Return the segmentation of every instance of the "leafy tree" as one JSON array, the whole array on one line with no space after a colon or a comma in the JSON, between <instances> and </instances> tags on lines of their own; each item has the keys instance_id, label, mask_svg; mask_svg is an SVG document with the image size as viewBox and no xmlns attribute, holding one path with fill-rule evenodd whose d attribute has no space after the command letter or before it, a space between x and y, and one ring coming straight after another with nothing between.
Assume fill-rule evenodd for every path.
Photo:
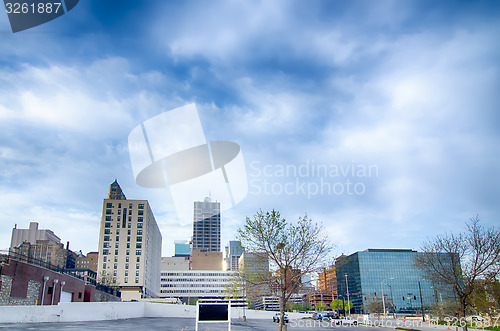
<instances>
[{"instance_id":1,"label":"leafy tree","mask_svg":"<svg viewBox=\"0 0 500 331\"><path fill-rule=\"evenodd\" d=\"M327 305L326 304L322 302L319 302L315 304L315 310L318 311L326 311L327 307Z\"/></svg>"},{"instance_id":2,"label":"leafy tree","mask_svg":"<svg viewBox=\"0 0 500 331\"><path fill-rule=\"evenodd\" d=\"M485 228L479 224L479 218L475 217L466 223L466 231L457 235L451 234L440 235L433 239L427 241L422 247L422 253L417 255L416 264L424 272L424 276L435 284L451 288L460 308L457 312L460 317L465 317L471 305L471 297L481 282L492 282L500 271L500 229L493 227Z\"/></svg>"},{"instance_id":3,"label":"leafy tree","mask_svg":"<svg viewBox=\"0 0 500 331\"><path fill-rule=\"evenodd\" d=\"M301 285L301 277L318 269L321 265L325 265L332 247L321 225L316 224L306 216L300 217L296 223L292 223L281 217L278 211L273 210L269 212L258 211L252 218L247 217L244 226L238 230L238 238L247 251L258 253L269 261L271 271L266 275L257 276L248 274L243 277L253 281L257 280L270 285L277 291L280 299L280 317L279 330L283 330L284 311L290 296L298 290Z\"/></svg>"},{"instance_id":4,"label":"leafy tree","mask_svg":"<svg viewBox=\"0 0 500 331\"><path fill-rule=\"evenodd\" d=\"M349 301L346 300L334 299L330 304L331 309L335 311L343 312L344 316L345 315L347 314L344 312L348 312L353 307L353 303Z\"/></svg>"}]
</instances>

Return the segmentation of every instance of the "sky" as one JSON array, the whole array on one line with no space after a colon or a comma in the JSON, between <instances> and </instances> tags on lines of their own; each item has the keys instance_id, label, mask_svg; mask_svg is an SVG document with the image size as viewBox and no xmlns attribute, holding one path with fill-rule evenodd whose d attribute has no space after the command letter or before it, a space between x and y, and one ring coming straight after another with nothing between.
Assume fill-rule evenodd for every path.
<instances>
[{"instance_id":1,"label":"sky","mask_svg":"<svg viewBox=\"0 0 500 331\"><path fill-rule=\"evenodd\" d=\"M13 227L28 228L29 222L38 221L41 228L53 230L72 250L97 251L102 204L110 185L116 178L128 199L148 199L163 236L162 256L173 255L173 241L187 239L192 235L192 223L178 217L169 188L144 188L136 183L129 152L128 137L131 131L145 121L175 108L195 103L207 141L230 141L240 145L249 190L242 201L222 213L222 243L235 239L237 229L258 211L278 210L289 222L305 215L320 223L335 247L333 256L373 248L406 248L418 250L424 241L439 234L463 231L467 220L478 215L484 226L499 226L500 211L500 3L493 1L319 1L278 0L274 1L170 1L84 0L63 16L32 29L12 33L6 12L0 13L0 229L0 249L8 249Z\"/></svg>"}]
</instances>

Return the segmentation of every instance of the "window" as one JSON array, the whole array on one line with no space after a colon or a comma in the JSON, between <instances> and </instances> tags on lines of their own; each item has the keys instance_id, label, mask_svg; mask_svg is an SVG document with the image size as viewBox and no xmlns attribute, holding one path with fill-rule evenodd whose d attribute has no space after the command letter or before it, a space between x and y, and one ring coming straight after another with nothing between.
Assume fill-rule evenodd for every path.
<instances>
[{"instance_id":1,"label":"window","mask_svg":"<svg viewBox=\"0 0 500 331\"><path fill-rule=\"evenodd\" d=\"M117 236L119 233L120 235L120 230L118 228L116 231Z\"/></svg>"},{"instance_id":2,"label":"window","mask_svg":"<svg viewBox=\"0 0 500 331\"><path fill-rule=\"evenodd\" d=\"M144 211L143 210L139 210L138 213L138 215L144 215Z\"/></svg>"},{"instance_id":3,"label":"window","mask_svg":"<svg viewBox=\"0 0 500 331\"><path fill-rule=\"evenodd\" d=\"M109 243L107 242L106 241L103 245L104 248L109 248Z\"/></svg>"},{"instance_id":4,"label":"window","mask_svg":"<svg viewBox=\"0 0 500 331\"><path fill-rule=\"evenodd\" d=\"M126 255L130 255L130 251L128 250L126 250Z\"/></svg>"},{"instance_id":5,"label":"window","mask_svg":"<svg viewBox=\"0 0 500 331\"><path fill-rule=\"evenodd\" d=\"M121 215L121 209L118 209L118 215Z\"/></svg>"},{"instance_id":6,"label":"window","mask_svg":"<svg viewBox=\"0 0 500 331\"><path fill-rule=\"evenodd\" d=\"M127 237L127 241L130 242L130 238L132 237L128 236Z\"/></svg>"},{"instance_id":7,"label":"window","mask_svg":"<svg viewBox=\"0 0 500 331\"><path fill-rule=\"evenodd\" d=\"M103 263L103 269L106 269L106 263Z\"/></svg>"},{"instance_id":8,"label":"window","mask_svg":"<svg viewBox=\"0 0 500 331\"><path fill-rule=\"evenodd\" d=\"M107 249L103 249L103 255L108 255L109 254L109 250Z\"/></svg>"},{"instance_id":9,"label":"window","mask_svg":"<svg viewBox=\"0 0 500 331\"><path fill-rule=\"evenodd\" d=\"M140 268L140 264L136 264L136 269L139 269Z\"/></svg>"},{"instance_id":10,"label":"window","mask_svg":"<svg viewBox=\"0 0 500 331\"><path fill-rule=\"evenodd\" d=\"M114 269L113 275L116 276L117 275L117 271L115 270Z\"/></svg>"},{"instance_id":11,"label":"window","mask_svg":"<svg viewBox=\"0 0 500 331\"><path fill-rule=\"evenodd\" d=\"M135 283L139 283L139 278L136 277L135 279Z\"/></svg>"},{"instance_id":12,"label":"window","mask_svg":"<svg viewBox=\"0 0 500 331\"><path fill-rule=\"evenodd\" d=\"M141 255L141 250L136 250L136 255Z\"/></svg>"},{"instance_id":13,"label":"window","mask_svg":"<svg viewBox=\"0 0 500 331\"><path fill-rule=\"evenodd\" d=\"M118 255L118 250L115 250L115 255Z\"/></svg>"},{"instance_id":14,"label":"window","mask_svg":"<svg viewBox=\"0 0 500 331\"><path fill-rule=\"evenodd\" d=\"M104 256L103 261L106 262L107 260L107 256Z\"/></svg>"},{"instance_id":15,"label":"window","mask_svg":"<svg viewBox=\"0 0 500 331\"><path fill-rule=\"evenodd\" d=\"M114 263L114 269L117 269L117 263Z\"/></svg>"},{"instance_id":16,"label":"window","mask_svg":"<svg viewBox=\"0 0 500 331\"><path fill-rule=\"evenodd\" d=\"M125 276L128 276L128 270L125 270Z\"/></svg>"},{"instance_id":17,"label":"window","mask_svg":"<svg viewBox=\"0 0 500 331\"><path fill-rule=\"evenodd\" d=\"M132 209L133 208L133 204L131 202L129 205L129 209Z\"/></svg>"},{"instance_id":18,"label":"window","mask_svg":"<svg viewBox=\"0 0 500 331\"><path fill-rule=\"evenodd\" d=\"M105 219L107 221L111 221L111 216L106 216Z\"/></svg>"},{"instance_id":19,"label":"window","mask_svg":"<svg viewBox=\"0 0 500 331\"><path fill-rule=\"evenodd\" d=\"M144 204L139 204L138 207L140 209L144 209Z\"/></svg>"},{"instance_id":20,"label":"window","mask_svg":"<svg viewBox=\"0 0 500 331\"><path fill-rule=\"evenodd\" d=\"M129 264L127 262L125 265L125 269L128 269L129 268Z\"/></svg>"},{"instance_id":21,"label":"window","mask_svg":"<svg viewBox=\"0 0 500 331\"><path fill-rule=\"evenodd\" d=\"M106 206L106 208L112 208L113 207L112 203L107 203Z\"/></svg>"},{"instance_id":22,"label":"window","mask_svg":"<svg viewBox=\"0 0 500 331\"><path fill-rule=\"evenodd\" d=\"M129 209L129 215L132 215L132 211L133 210Z\"/></svg>"},{"instance_id":23,"label":"window","mask_svg":"<svg viewBox=\"0 0 500 331\"><path fill-rule=\"evenodd\" d=\"M128 223L128 228L131 228L131 223Z\"/></svg>"},{"instance_id":24,"label":"window","mask_svg":"<svg viewBox=\"0 0 500 331\"><path fill-rule=\"evenodd\" d=\"M116 277L113 277L113 283L116 283Z\"/></svg>"},{"instance_id":25,"label":"window","mask_svg":"<svg viewBox=\"0 0 500 331\"><path fill-rule=\"evenodd\" d=\"M110 236L104 236L104 241L110 241Z\"/></svg>"},{"instance_id":26,"label":"window","mask_svg":"<svg viewBox=\"0 0 500 331\"><path fill-rule=\"evenodd\" d=\"M118 206L118 208L121 208L121 203L119 203Z\"/></svg>"},{"instance_id":27,"label":"window","mask_svg":"<svg viewBox=\"0 0 500 331\"><path fill-rule=\"evenodd\" d=\"M138 222L143 222L143 217L138 217Z\"/></svg>"},{"instance_id":28,"label":"window","mask_svg":"<svg viewBox=\"0 0 500 331\"><path fill-rule=\"evenodd\" d=\"M110 209L106 209L106 212L104 212L108 215L111 215L112 214L112 210Z\"/></svg>"},{"instance_id":29,"label":"window","mask_svg":"<svg viewBox=\"0 0 500 331\"><path fill-rule=\"evenodd\" d=\"M119 236L116 236L115 240L118 241L119 241Z\"/></svg>"},{"instance_id":30,"label":"window","mask_svg":"<svg viewBox=\"0 0 500 331\"><path fill-rule=\"evenodd\" d=\"M126 260L126 262L129 262L129 257L127 255Z\"/></svg>"},{"instance_id":31,"label":"window","mask_svg":"<svg viewBox=\"0 0 500 331\"><path fill-rule=\"evenodd\" d=\"M127 248L130 248L130 243L127 243Z\"/></svg>"},{"instance_id":32,"label":"window","mask_svg":"<svg viewBox=\"0 0 500 331\"><path fill-rule=\"evenodd\" d=\"M142 235L142 230L137 230L137 235Z\"/></svg>"},{"instance_id":33,"label":"window","mask_svg":"<svg viewBox=\"0 0 500 331\"><path fill-rule=\"evenodd\" d=\"M139 276L139 270L136 270L136 276Z\"/></svg>"},{"instance_id":34,"label":"window","mask_svg":"<svg viewBox=\"0 0 500 331\"><path fill-rule=\"evenodd\" d=\"M115 243L115 248L119 248L119 243Z\"/></svg>"},{"instance_id":35,"label":"window","mask_svg":"<svg viewBox=\"0 0 500 331\"><path fill-rule=\"evenodd\" d=\"M107 222L105 224L105 228L110 228L111 227L111 223Z\"/></svg>"},{"instance_id":36,"label":"window","mask_svg":"<svg viewBox=\"0 0 500 331\"><path fill-rule=\"evenodd\" d=\"M143 224L142 223L138 223L137 226L137 228L143 228Z\"/></svg>"},{"instance_id":37,"label":"window","mask_svg":"<svg viewBox=\"0 0 500 331\"><path fill-rule=\"evenodd\" d=\"M119 221L116 225L117 228L120 228L120 224Z\"/></svg>"},{"instance_id":38,"label":"window","mask_svg":"<svg viewBox=\"0 0 500 331\"><path fill-rule=\"evenodd\" d=\"M128 283L128 277L125 277L124 280L125 283Z\"/></svg>"},{"instance_id":39,"label":"window","mask_svg":"<svg viewBox=\"0 0 500 331\"><path fill-rule=\"evenodd\" d=\"M131 230L126 230L128 231L127 234L130 235L131 235Z\"/></svg>"},{"instance_id":40,"label":"window","mask_svg":"<svg viewBox=\"0 0 500 331\"><path fill-rule=\"evenodd\" d=\"M114 258L114 262L118 262L118 256L115 256Z\"/></svg>"},{"instance_id":41,"label":"window","mask_svg":"<svg viewBox=\"0 0 500 331\"><path fill-rule=\"evenodd\" d=\"M142 248L142 244L140 243L136 243L136 248Z\"/></svg>"},{"instance_id":42,"label":"window","mask_svg":"<svg viewBox=\"0 0 500 331\"><path fill-rule=\"evenodd\" d=\"M136 239L137 242L142 242L142 236L138 236Z\"/></svg>"},{"instance_id":43,"label":"window","mask_svg":"<svg viewBox=\"0 0 500 331\"><path fill-rule=\"evenodd\" d=\"M104 233L106 234L110 234L111 233L110 229L105 229Z\"/></svg>"}]
</instances>

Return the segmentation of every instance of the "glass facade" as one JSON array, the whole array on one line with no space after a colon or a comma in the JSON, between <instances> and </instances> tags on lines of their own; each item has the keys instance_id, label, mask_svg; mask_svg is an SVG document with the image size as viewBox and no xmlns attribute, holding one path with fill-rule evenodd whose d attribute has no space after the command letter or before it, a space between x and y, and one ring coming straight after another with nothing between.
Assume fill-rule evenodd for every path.
<instances>
[{"instance_id":1,"label":"glass facade","mask_svg":"<svg viewBox=\"0 0 500 331\"><path fill-rule=\"evenodd\" d=\"M415 312L434 304L437 300L439 293L429 281L423 279L421 270L416 267L414 260L418 253L417 251L401 249L370 249L347 256L338 257L336 264L337 274L337 287L339 298L347 300L347 287L349 291L349 298L354 307L352 312L359 313L368 313L374 302L382 301L383 296L387 312Z\"/></svg>"}]
</instances>

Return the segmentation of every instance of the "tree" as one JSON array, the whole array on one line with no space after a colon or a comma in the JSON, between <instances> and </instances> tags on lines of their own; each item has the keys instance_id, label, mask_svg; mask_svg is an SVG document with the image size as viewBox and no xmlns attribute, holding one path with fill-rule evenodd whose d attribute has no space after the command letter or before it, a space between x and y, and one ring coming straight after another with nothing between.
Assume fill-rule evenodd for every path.
<instances>
[{"instance_id":1,"label":"tree","mask_svg":"<svg viewBox=\"0 0 500 331\"><path fill-rule=\"evenodd\" d=\"M349 301L345 300L338 299L334 299L330 304L331 309L334 311L338 311L338 312L342 311L344 315L347 315L346 312L349 312L351 308L352 310L353 304L353 303Z\"/></svg>"},{"instance_id":2,"label":"tree","mask_svg":"<svg viewBox=\"0 0 500 331\"><path fill-rule=\"evenodd\" d=\"M471 296L481 283L494 281L500 270L500 230L494 227L484 228L479 223L479 218L475 217L466 223L466 231L457 235L451 234L442 235L426 242L422 247L422 253L416 256L416 265L424 272L424 276L436 285L451 288L459 306L457 313L461 317L465 317L471 305Z\"/></svg>"},{"instance_id":3,"label":"tree","mask_svg":"<svg viewBox=\"0 0 500 331\"><path fill-rule=\"evenodd\" d=\"M238 230L238 237L246 251L258 253L269 261L271 272L266 275L255 276L247 273L244 277L253 281L270 284L278 293L280 300L280 317L279 330L283 330L284 311L290 296L300 288L302 276L316 270L328 260L328 255L332 247L322 227L306 216L300 217L295 224L286 221L278 211L273 210L269 212L258 211L252 218L247 217L244 226Z\"/></svg>"}]
</instances>

